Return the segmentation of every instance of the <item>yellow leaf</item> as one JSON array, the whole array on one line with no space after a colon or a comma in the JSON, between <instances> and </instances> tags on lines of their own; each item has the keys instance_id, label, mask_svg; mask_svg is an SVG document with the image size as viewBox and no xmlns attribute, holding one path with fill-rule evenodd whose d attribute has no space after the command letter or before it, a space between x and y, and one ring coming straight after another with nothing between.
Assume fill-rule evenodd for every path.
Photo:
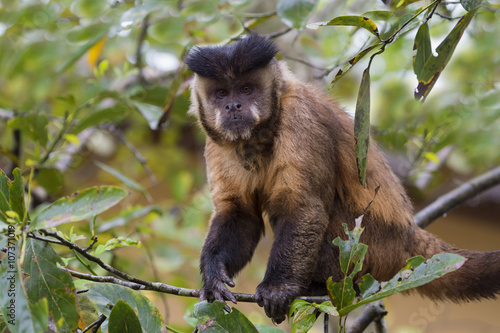
<instances>
[{"instance_id":1,"label":"yellow leaf","mask_svg":"<svg viewBox=\"0 0 500 333\"><path fill-rule=\"evenodd\" d=\"M90 68L95 68L97 64L97 62L101 54L107 39L107 36L105 36L102 38L89 49L87 61Z\"/></svg>"},{"instance_id":2,"label":"yellow leaf","mask_svg":"<svg viewBox=\"0 0 500 333\"><path fill-rule=\"evenodd\" d=\"M437 164L439 163L439 159L437 155L435 153L429 152L425 152L423 155L425 158L426 159L433 162Z\"/></svg>"},{"instance_id":3,"label":"yellow leaf","mask_svg":"<svg viewBox=\"0 0 500 333\"><path fill-rule=\"evenodd\" d=\"M69 142L75 144L73 145L79 146L80 144L80 142L77 136L72 134L64 134L64 139Z\"/></svg>"}]
</instances>

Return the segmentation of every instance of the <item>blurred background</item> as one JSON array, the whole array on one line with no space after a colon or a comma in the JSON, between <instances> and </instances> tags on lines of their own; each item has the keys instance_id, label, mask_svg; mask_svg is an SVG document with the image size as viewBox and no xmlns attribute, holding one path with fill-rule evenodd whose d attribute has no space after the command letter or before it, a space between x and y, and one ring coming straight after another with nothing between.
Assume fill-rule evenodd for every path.
<instances>
[{"instance_id":1,"label":"blurred background","mask_svg":"<svg viewBox=\"0 0 500 333\"><path fill-rule=\"evenodd\" d=\"M182 64L182 58L192 45L222 44L243 33L244 27L263 34L271 34L281 51L279 55L301 79L318 86L338 100L350 114L354 112L361 75L368 63L368 57L364 58L338 81L331 84L339 69L350 69L348 61L368 45L372 45L375 37L366 30L349 27L332 26L309 29L304 24L329 20L340 15L360 15L370 11L383 39L388 36L428 1L301 1L315 7L306 16L276 15L278 1L214 0L205 1L59 0L0 0L0 168L9 173L17 166L26 173L33 166L37 171L33 181L31 206L35 212L62 196L96 185L115 185L130 189L131 194L116 208L98 217L96 224L100 242L120 235L142 242L142 248L125 247L102 254L103 260L137 277L188 288L202 287L198 271L199 255L212 208L207 187L203 155L204 137L194 118L188 116L190 74ZM485 1L463 35L448 65L424 103L415 100L413 94L418 82L412 69L413 45L419 18L371 64L371 112L372 134L386 153L391 165L410 193L417 210L467 180L500 164L500 0ZM500 301L467 304L433 303L416 296L397 296L386 299L387 321L390 332L500 332ZM484 251L500 249L500 191L498 187L480 195L427 228L455 247ZM253 293L264 275L273 232L268 230L252 261L237 278L235 291ZM170 325L187 332L193 331L183 318L197 299L147 293ZM466 12L458 1L444 1L429 22L432 45L435 49ZM255 323L271 323L257 305L239 303L238 308ZM89 223L83 222L71 226L80 234L89 234Z\"/></svg>"}]
</instances>

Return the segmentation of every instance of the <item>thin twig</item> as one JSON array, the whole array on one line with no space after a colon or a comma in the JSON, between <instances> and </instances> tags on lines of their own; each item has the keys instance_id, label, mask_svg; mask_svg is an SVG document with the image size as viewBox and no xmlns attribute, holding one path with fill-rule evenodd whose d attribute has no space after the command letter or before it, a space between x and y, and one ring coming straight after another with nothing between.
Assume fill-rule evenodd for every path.
<instances>
[{"instance_id":1,"label":"thin twig","mask_svg":"<svg viewBox=\"0 0 500 333\"><path fill-rule=\"evenodd\" d=\"M90 261L97 263L100 267L116 276L117 277L103 276L98 276L69 270L65 268L62 268L74 276L83 279L99 282L109 282L126 286L134 289L155 291L174 295L190 297L199 297L199 289L190 289L167 285L159 282L153 282L139 279L129 275L105 263L99 258L88 253L84 249L60 236L54 232L50 232L44 229L37 230L45 236L56 238L58 240L55 241L38 236L32 233L28 233L28 237L64 246L75 251ZM255 295L246 293L234 293L236 300L243 302L255 302ZM298 298L309 302L320 303L330 300L328 296L303 296Z\"/></svg>"},{"instance_id":2,"label":"thin twig","mask_svg":"<svg viewBox=\"0 0 500 333\"><path fill-rule=\"evenodd\" d=\"M414 217L414 221L422 228L426 227L435 220L441 217L449 211L480 193L500 184L500 165L490 171L479 176L461 185L455 189L438 198L431 204L423 209L417 214Z\"/></svg>"},{"instance_id":3,"label":"thin twig","mask_svg":"<svg viewBox=\"0 0 500 333\"><path fill-rule=\"evenodd\" d=\"M456 20L462 18L460 17L452 17L441 14L437 12L434 14L444 19L452 21L450 20Z\"/></svg>"},{"instance_id":4,"label":"thin twig","mask_svg":"<svg viewBox=\"0 0 500 333\"><path fill-rule=\"evenodd\" d=\"M107 318L107 317L101 314L97 320L92 323L83 330L82 329L82 333L90 332L93 333L97 332L100 327L102 324ZM89 330L93 329L92 330L92 331Z\"/></svg>"},{"instance_id":5,"label":"thin twig","mask_svg":"<svg viewBox=\"0 0 500 333\"><path fill-rule=\"evenodd\" d=\"M281 36L284 35L293 30L293 28L287 28L281 31L265 35L270 39L273 39Z\"/></svg>"},{"instance_id":6,"label":"thin twig","mask_svg":"<svg viewBox=\"0 0 500 333\"><path fill-rule=\"evenodd\" d=\"M302 64L314 69L323 71L327 71L328 69L324 67L317 66L306 61L296 58L289 56L285 56L285 59L301 63Z\"/></svg>"}]
</instances>

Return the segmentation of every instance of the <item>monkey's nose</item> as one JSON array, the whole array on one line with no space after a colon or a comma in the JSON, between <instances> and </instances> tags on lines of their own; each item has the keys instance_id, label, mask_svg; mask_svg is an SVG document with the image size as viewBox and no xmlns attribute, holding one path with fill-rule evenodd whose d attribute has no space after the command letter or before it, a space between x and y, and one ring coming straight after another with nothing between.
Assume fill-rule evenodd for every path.
<instances>
[{"instance_id":1,"label":"monkey's nose","mask_svg":"<svg viewBox=\"0 0 500 333\"><path fill-rule=\"evenodd\" d=\"M226 112L235 111L241 111L242 109L242 105L239 103L228 103L225 108Z\"/></svg>"}]
</instances>

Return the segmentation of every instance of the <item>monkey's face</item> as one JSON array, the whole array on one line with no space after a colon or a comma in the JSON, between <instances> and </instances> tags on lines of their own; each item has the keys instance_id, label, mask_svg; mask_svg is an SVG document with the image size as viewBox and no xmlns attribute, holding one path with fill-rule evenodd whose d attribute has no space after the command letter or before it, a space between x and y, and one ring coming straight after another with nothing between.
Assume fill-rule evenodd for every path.
<instances>
[{"instance_id":1,"label":"monkey's face","mask_svg":"<svg viewBox=\"0 0 500 333\"><path fill-rule=\"evenodd\" d=\"M197 115L206 131L208 127L228 141L248 140L252 137L254 128L263 121L269 118L271 112L270 108L271 101L270 90L266 81L266 72L262 69L249 72L236 78L229 77L221 79L217 79L207 78L197 75L194 90L198 92L197 100L193 107L199 110L193 110Z\"/></svg>"}]
</instances>

